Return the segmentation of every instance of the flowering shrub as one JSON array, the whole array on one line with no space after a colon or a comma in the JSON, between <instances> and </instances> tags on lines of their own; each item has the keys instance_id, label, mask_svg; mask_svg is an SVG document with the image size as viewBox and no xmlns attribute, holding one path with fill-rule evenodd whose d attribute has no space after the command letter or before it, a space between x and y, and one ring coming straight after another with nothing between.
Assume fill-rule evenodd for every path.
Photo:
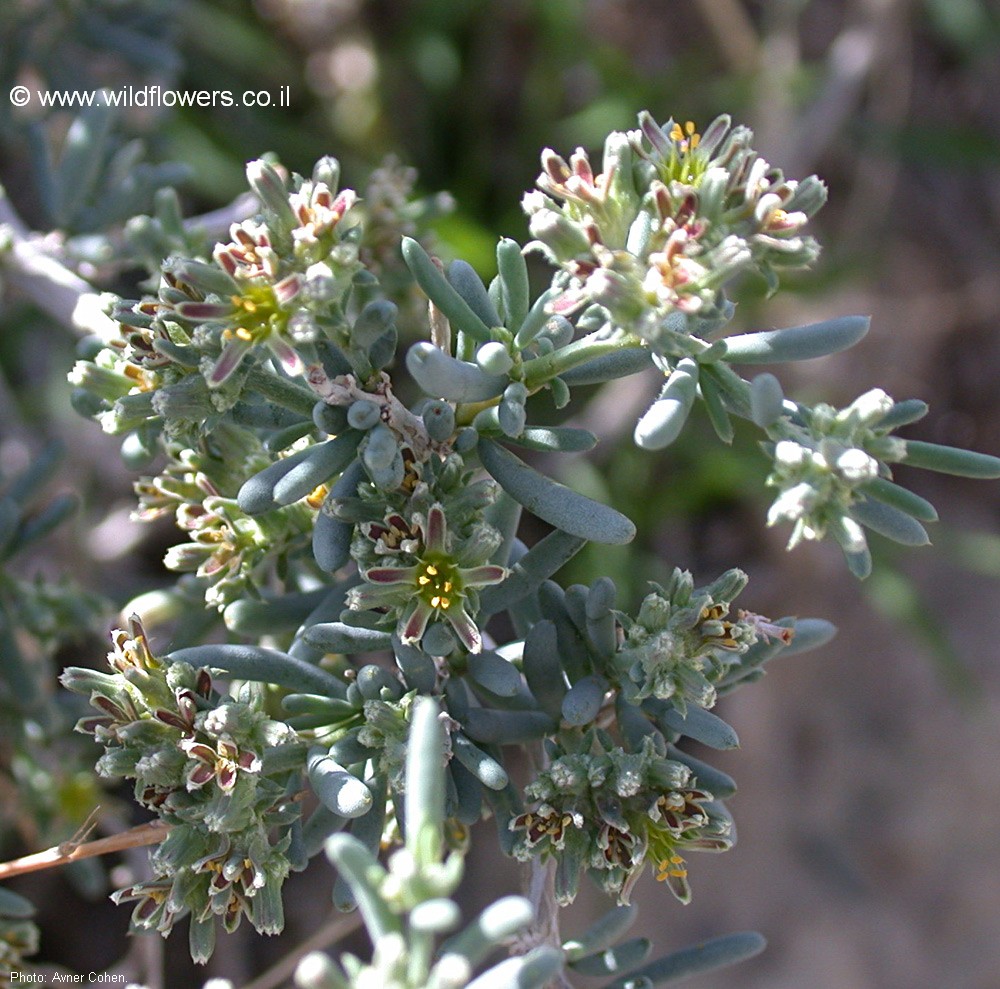
<instances>
[{"instance_id":1,"label":"flowering shrub","mask_svg":"<svg viewBox=\"0 0 1000 989\"><path fill-rule=\"evenodd\" d=\"M777 493L766 524L792 526L789 544L832 536L859 578L871 571L866 530L919 546L935 509L892 479L897 462L976 477L1000 477L996 458L891 435L926 412L925 404L870 390L841 411L788 398L772 373L745 378L739 368L814 358L850 347L868 331L868 319L851 316L784 330L732 333L731 280L755 272L776 290L779 272L811 264L819 248L805 228L826 197L819 179L789 180L752 150L750 132L720 117L705 130L640 114L638 129L608 136L599 173L581 149L566 159L546 149L536 190L524 196L532 242L499 241L496 277L488 285L461 259L445 267L419 242L428 202L384 194L395 172L380 173L378 196L342 188L338 162L324 157L305 178L263 159L246 168L257 209L216 244L193 245L167 195L157 215L132 221L131 235L166 254L142 299L113 301L114 330L88 342L71 376L76 407L122 439L127 462L149 472L136 482L138 519L174 515L180 535L164 564L184 576L155 610L114 633L110 673L70 667L62 681L98 709L77 725L105 748L96 765L101 776L135 780L135 799L169 828L151 857L151 876L114 894L134 902L133 927L167 933L188 914L192 957L204 962L213 950L216 915L230 931L245 917L262 933L282 929L281 881L325 848L339 872L334 901L359 908L376 946L372 961L311 955L299 967L300 986L541 986L570 972L611 977L608 987L652 985L744 957L762 946L756 935L737 935L643 965L648 943L618 940L634 916L629 893L647 867L682 903L691 899L689 853L729 849L736 835L726 804L734 780L685 752L684 738L721 750L738 744L734 730L711 711L719 696L761 677L765 663L824 644L834 631L824 619L768 618L734 605L749 579L733 568L702 588L678 568L631 613L609 578L563 588L553 577L586 543L626 544L636 533L629 518L547 477L514 451L587 451L598 439L583 428L537 423L570 404L574 388L658 368L663 389L634 429L638 446L659 450L676 440L697 400L726 444L739 418L759 428ZM530 865L532 898L506 898L437 949L433 939L458 927L455 891L471 825L491 816L501 849ZM153 653L142 624L193 602L223 618L226 638ZM585 873L617 903L605 921L576 941L563 941L548 902L570 903ZM533 296L524 254L538 251L553 267L549 285ZM474 975L491 948L517 934L514 959ZM529 547L518 538L523 510L546 522L549 532ZM518 780L509 754L528 749L534 776ZM427 301L426 326L413 305L414 284ZM402 336L409 384L395 363ZM388 247L395 230L405 267Z\"/></svg>"}]
</instances>

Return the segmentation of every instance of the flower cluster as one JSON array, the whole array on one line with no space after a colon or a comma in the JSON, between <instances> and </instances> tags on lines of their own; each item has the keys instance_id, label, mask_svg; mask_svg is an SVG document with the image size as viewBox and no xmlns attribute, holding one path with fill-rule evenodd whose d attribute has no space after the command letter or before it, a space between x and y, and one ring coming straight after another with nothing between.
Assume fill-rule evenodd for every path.
<instances>
[{"instance_id":1,"label":"flower cluster","mask_svg":"<svg viewBox=\"0 0 1000 989\"><path fill-rule=\"evenodd\" d=\"M479 652L482 647L481 634L466 605L477 589L503 581L506 568L484 563L497 544L492 538L466 541L462 552L456 552L449 544L445 512L440 504L435 503L428 511L426 519L405 526L408 533L419 532L419 544L408 553L416 559L411 566L374 566L362 572L367 586L352 589L349 598L351 607L357 609L390 607L399 614L398 631L403 643L416 643L422 641L432 620L446 632L449 627L468 652ZM370 531L384 544L385 527L377 523ZM445 638L445 655L454 650L454 642L449 649Z\"/></svg>"},{"instance_id":2,"label":"flower cluster","mask_svg":"<svg viewBox=\"0 0 1000 989\"><path fill-rule=\"evenodd\" d=\"M192 959L204 963L212 954L215 937L215 917L220 917L227 933L237 929L244 915L259 933L280 934L284 923L281 889L290 867L287 853L291 835L287 834L273 843L264 824L235 834L209 832L194 826L183 824L175 826L150 856L154 877L116 891L111 897L116 903L135 902L131 921L136 930L156 930L166 937L177 920L191 913L190 942Z\"/></svg>"},{"instance_id":3,"label":"flower cluster","mask_svg":"<svg viewBox=\"0 0 1000 989\"><path fill-rule=\"evenodd\" d=\"M885 421L896 405L883 390L874 389L862 395L841 411L823 403L803 412L801 422L783 421L776 433L780 437L774 447L774 470L766 482L780 491L769 510L767 519L769 526L788 521L793 523L789 549L803 540L821 539L829 531L847 552L853 554L867 552L866 539L862 525L851 512L863 498L864 487L889 474L887 463L903 460L906 455L906 443L888 434L895 424Z\"/></svg>"},{"instance_id":4,"label":"flower cluster","mask_svg":"<svg viewBox=\"0 0 1000 989\"><path fill-rule=\"evenodd\" d=\"M662 745L649 736L639 752L627 752L598 731L585 733L573 751L561 751L524 791L533 806L510 821L510 829L518 833L514 854L524 860L536 855L556 859L556 893L561 903L570 902L576 895L580 872L586 870L605 891L616 895L621 903L627 903L632 889L649 861L658 881L665 881L678 899L686 903L691 895L682 851L729 849L734 841L730 818L722 805L700 786L687 765L666 757Z\"/></svg>"},{"instance_id":5,"label":"flower cluster","mask_svg":"<svg viewBox=\"0 0 1000 989\"><path fill-rule=\"evenodd\" d=\"M447 749L440 709L434 699L420 698L413 706L405 763L406 844L392 853L383 867L368 848L351 835L334 835L326 842L326 853L359 904L374 951L368 962L346 951L334 958L316 951L304 957L296 969L295 983L301 989L348 985L363 989L429 989L472 985L475 971L498 945L527 927L534 916L530 902L514 895L497 899L460 933L461 913L452 896L463 874L463 857L450 851L444 837L445 773L443 756ZM518 985L530 989L541 989L562 967L562 952L549 946L501 962L474 981L487 985ZM436 938L453 933L438 949L435 945Z\"/></svg>"},{"instance_id":6,"label":"flower cluster","mask_svg":"<svg viewBox=\"0 0 1000 989\"><path fill-rule=\"evenodd\" d=\"M195 326L195 337L210 338L222 346L218 358L204 360L202 369L210 388L219 387L237 370L249 352L264 345L289 375L301 374L304 366L294 344L314 342L318 334L318 325L337 319L339 304L355 272L359 270L357 239L348 215L357 198L353 190L335 191L336 169L324 158L317 166L312 180L302 181L290 194L283 178L270 166L258 160L248 167L248 180L272 211L267 223L250 220L232 226L230 243L216 245L213 255L216 264L211 287L206 280L198 287L212 292L204 301L183 301L173 307L177 319ZM222 273L229 278L228 284L218 284Z\"/></svg>"},{"instance_id":7,"label":"flower cluster","mask_svg":"<svg viewBox=\"0 0 1000 989\"><path fill-rule=\"evenodd\" d=\"M751 149L752 132L744 127L731 127L729 117L719 117L699 136L693 123L659 125L644 111L638 130L610 135L605 144L602 173L595 174L586 152L579 148L568 162L551 150L543 152L539 191L527 194L523 203L537 247L569 277L562 294L552 305L557 312L570 312L590 302L605 308L612 328L636 334L665 353L696 353L686 335L709 336L732 315L723 288L738 273L752 270L765 276L773 289L776 285L775 269L806 267L818 254L817 242L801 232L808 219L825 201L825 189L815 175L800 183L787 179Z\"/></svg>"},{"instance_id":8,"label":"flower cluster","mask_svg":"<svg viewBox=\"0 0 1000 989\"><path fill-rule=\"evenodd\" d=\"M623 643L610 664L626 699L635 705L649 697L669 701L683 717L689 704L708 709L715 705L716 684L739 664L741 655L761 637L775 637L785 644L791 641L793 631L772 624L759 616L742 610L729 617L731 603L746 585L748 577L738 569L728 571L708 586L695 589L691 573L675 569L666 587L654 585L654 589L643 601L635 621L627 619Z\"/></svg>"},{"instance_id":9,"label":"flower cluster","mask_svg":"<svg viewBox=\"0 0 1000 989\"><path fill-rule=\"evenodd\" d=\"M362 216L364 234L361 244L360 257L366 268L376 276L384 292L414 321L423 320L427 304L413 288L413 282L399 252L400 237L416 237L429 221L452 212L455 203L449 194L444 193L418 198L415 193L418 176L414 168L404 165L394 156L390 155L371 173L355 208Z\"/></svg>"},{"instance_id":10,"label":"flower cluster","mask_svg":"<svg viewBox=\"0 0 1000 989\"><path fill-rule=\"evenodd\" d=\"M270 458L253 435L231 428L217 430L211 452L186 448L173 448L170 460L159 475L140 478L135 485L139 505L132 517L146 521L172 513L179 528L189 540L169 548L163 562L168 569L183 573L194 572L203 584L206 604L220 609L244 595L249 587L266 587L280 560L308 543L318 503L308 498L260 516L251 516L241 508L236 496L246 471L269 464ZM288 452L297 452L294 444Z\"/></svg>"},{"instance_id":11,"label":"flower cluster","mask_svg":"<svg viewBox=\"0 0 1000 989\"><path fill-rule=\"evenodd\" d=\"M272 934L282 928L280 886L288 871L288 828L298 817L295 795L303 756L292 728L267 717L251 694L241 700L225 700L214 691L210 672L181 662L168 664L151 655L141 622L133 616L128 629L113 632L112 674L70 667L61 678L66 688L87 695L99 714L82 718L77 727L106 747L96 767L103 777L133 779L136 800L173 827L151 858L154 878L117 893L118 898L139 900L132 917L136 927L168 933L177 919L191 912L193 956L203 961L210 955L214 915L222 916L231 931L245 914L258 930Z\"/></svg>"},{"instance_id":12,"label":"flower cluster","mask_svg":"<svg viewBox=\"0 0 1000 989\"><path fill-rule=\"evenodd\" d=\"M483 640L476 622L479 589L502 581L508 570L488 562L501 543L500 533L484 519L483 513L496 497L496 485L490 480L473 481L460 453L443 451L416 461L411 446L403 446L393 437L393 448L407 463L403 483L388 493L373 482L360 484L355 498L339 500L335 513L360 520L351 549L365 583L348 591L348 608L357 613L386 608L386 618L378 623L394 628L404 643L421 643L435 655L448 655L460 644L468 652L480 652ZM372 436L361 452L364 460L376 438Z\"/></svg>"},{"instance_id":13,"label":"flower cluster","mask_svg":"<svg viewBox=\"0 0 1000 989\"><path fill-rule=\"evenodd\" d=\"M107 432L124 435L123 454L131 465L143 468L165 447L169 460L159 477L140 481L141 516L150 517L168 505L190 540L167 555L170 568L199 574L210 606L224 607L301 546L326 491L319 485L340 471L335 467L290 501L247 509L235 497L250 476L283 459L308 454L317 434L339 435L347 423L328 415L313 423L311 414L316 398L302 378L307 365L321 367L344 349L356 363L344 365L366 382L393 356L396 343L392 303L378 301L363 329L358 323L374 278L362 269L361 252L383 251L393 227L415 233L432 210L406 198L413 189L404 182L378 206L377 245L366 242L355 192L339 188L339 165L332 157L319 160L309 178L290 174L263 161L251 162L246 173L261 208L252 218L231 225L228 241L192 249L178 216L149 218L136 225L177 251L156 267L155 294L136 301L119 300L113 312L121 333L112 339L87 341L70 376L76 409L97 419ZM375 336L357 345L366 330Z\"/></svg>"}]
</instances>

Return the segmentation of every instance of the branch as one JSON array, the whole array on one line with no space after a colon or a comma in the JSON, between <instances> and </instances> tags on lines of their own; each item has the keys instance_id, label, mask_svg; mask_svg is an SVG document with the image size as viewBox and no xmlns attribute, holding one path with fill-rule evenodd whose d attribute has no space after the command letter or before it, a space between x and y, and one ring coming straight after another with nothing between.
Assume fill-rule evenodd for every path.
<instances>
[{"instance_id":1,"label":"branch","mask_svg":"<svg viewBox=\"0 0 1000 989\"><path fill-rule=\"evenodd\" d=\"M516 945L519 950L526 951L541 944L558 949L562 947L559 925L559 906L556 900L554 886L555 863L551 860L543 863L538 857L533 857L530 863L530 872L528 896L535 913L535 920L529 929L517 939ZM552 989L574 989L564 974L559 974L547 985Z\"/></svg>"},{"instance_id":2,"label":"branch","mask_svg":"<svg viewBox=\"0 0 1000 989\"><path fill-rule=\"evenodd\" d=\"M247 192L238 196L227 205L200 215L183 219L183 226L187 232L200 234L208 240L221 240L230 236L230 228L233 223L239 223L253 216L260 208L259 200L253 193Z\"/></svg>"},{"instance_id":3,"label":"branch","mask_svg":"<svg viewBox=\"0 0 1000 989\"><path fill-rule=\"evenodd\" d=\"M0 185L0 265L6 270L9 282L36 305L63 325L82 335L96 334L106 341L118 335L117 324L104 313L105 299L89 283L67 267L50 253L52 240L29 230L17 214L4 188Z\"/></svg>"},{"instance_id":4,"label":"branch","mask_svg":"<svg viewBox=\"0 0 1000 989\"><path fill-rule=\"evenodd\" d=\"M57 258L60 242L57 234L43 235L30 230L17 213L4 187L0 184L0 266L6 270L10 284L58 322L81 335L95 334L106 341L118 335L118 326L105 312L106 298L88 282L65 265ZM210 240L221 239L228 235L230 225L250 217L260 206L255 196L248 192L221 208L184 221L185 230L198 232Z\"/></svg>"},{"instance_id":5,"label":"branch","mask_svg":"<svg viewBox=\"0 0 1000 989\"><path fill-rule=\"evenodd\" d=\"M273 989L292 977L301 959L312 952L321 950L342 939L360 927L362 923L362 917L359 911L346 916L337 911L322 927L289 953L281 958L278 962L251 982L246 984L242 989Z\"/></svg>"},{"instance_id":6,"label":"branch","mask_svg":"<svg viewBox=\"0 0 1000 989\"><path fill-rule=\"evenodd\" d=\"M161 821L153 821L132 828L118 834L88 842L81 842L77 836L49 849L4 863L0 863L0 881L19 875L64 865L77 860L144 846L161 842L172 826Z\"/></svg>"}]
</instances>

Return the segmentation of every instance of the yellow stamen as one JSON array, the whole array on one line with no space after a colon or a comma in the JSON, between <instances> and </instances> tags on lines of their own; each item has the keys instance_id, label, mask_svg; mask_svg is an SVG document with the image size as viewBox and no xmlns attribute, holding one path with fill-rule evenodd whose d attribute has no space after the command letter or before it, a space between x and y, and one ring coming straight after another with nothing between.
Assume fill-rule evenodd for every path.
<instances>
[{"instance_id":1,"label":"yellow stamen","mask_svg":"<svg viewBox=\"0 0 1000 989\"><path fill-rule=\"evenodd\" d=\"M319 484L305 499L310 508L319 509L324 501L329 491L328 487L324 484Z\"/></svg>"},{"instance_id":2,"label":"yellow stamen","mask_svg":"<svg viewBox=\"0 0 1000 989\"><path fill-rule=\"evenodd\" d=\"M679 144L681 152L685 154L697 148L700 142L700 136L696 131L696 126L693 121L688 120L682 127L679 123L675 123L671 129L669 137L674 141Z\"/></svg>"},{"instance_id":3,"label":"yellow stamen","mask_svg":"<svg viewBox=\"0 0 1000 989\"><path fill-rule=\"evenodd\" d=\"M146 392L152 390L156 384L156 376L132 364L125 365L123 373L129 378L133 380L142 392Z\"/></svg>"},{"instance_id":4,"label":"yellow stamen","mask_svg":"<svg viewBox=\"0 0 1000 989\"><path fill-rule=\"evenodd\" d=\"M656 881L666 881L669 877L683 879L687 877L687 871L684 867L684 859L680 856L674 853L669 859L661 861L657 864L657 870Z\"/></svg>"}]
</instances>

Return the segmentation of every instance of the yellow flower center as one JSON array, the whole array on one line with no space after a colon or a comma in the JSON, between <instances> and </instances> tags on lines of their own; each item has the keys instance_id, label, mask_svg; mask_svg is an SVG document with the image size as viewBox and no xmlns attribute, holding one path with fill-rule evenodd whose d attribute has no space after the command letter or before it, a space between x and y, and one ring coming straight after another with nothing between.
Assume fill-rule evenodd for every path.
<instances>
[{"instance_id":1,"label":"yellow flower center","mask_svg":"<svg viewBox=\"0 0 1000 989\"><path fill-rule=\"evenodd\" d=\"M457 568L454 564L444 561L424 562L418 572L417 583L420 595L434 608L446 612L461 595L461 582Z\"/></svg>"},{"instance_id":2,"label":"yellow flower center","mask_svg":"<svg viewBox=\"0 0 1000 989\"><path fill-rule=\"evenodd\" d=\"M159 375L156 374L132 364L126 364L123 370L124 375L133 381L141 392L147 392L155 389L159 381Z\"/></svg>"},{"instance_id":3,"label":"yellow flower center","mask_svg":"<svg viewBox=\"0 0 1000 989\"><path fill-rule=\"evenodd\" d=\"M288 318L280 310L271 285L249 285L241 295L233 295L230 300L237 311L233 318L236 326L223 332L223 339L228 340L235 337L249 343L261 342L281 328L279 324Z\"/></svg>"},{"instance_id":4,"label":"yellow flower center","mask_svg":"<svg viewBox=\"0 0 1000 989\"><path fill-rule=\"evenodd\" d=\"M691 121L687 121L682 128L679 123L674 123L670 133L670 138L679 144L681 152L684 153L696 149L701 139L701 135L696 132L696 125Z\"/></svg>"},{"instance_id":5,"label":"yellow flower center","mask_svg":"<svg viewBox=\"0 0 1000 989\"><path fill-rule=\"evenodd\" d=\"M701 136L696 130L696 126L693 121L686 121L683 125L675 122L670 129L668 137L674 142L674 149L669 159L660 164L661 177L668 185L672 181L678 181L685 184L697 185L705 170L707 163L707 157L693 154L700 147Z\"/></svg>"}]
</instances>

